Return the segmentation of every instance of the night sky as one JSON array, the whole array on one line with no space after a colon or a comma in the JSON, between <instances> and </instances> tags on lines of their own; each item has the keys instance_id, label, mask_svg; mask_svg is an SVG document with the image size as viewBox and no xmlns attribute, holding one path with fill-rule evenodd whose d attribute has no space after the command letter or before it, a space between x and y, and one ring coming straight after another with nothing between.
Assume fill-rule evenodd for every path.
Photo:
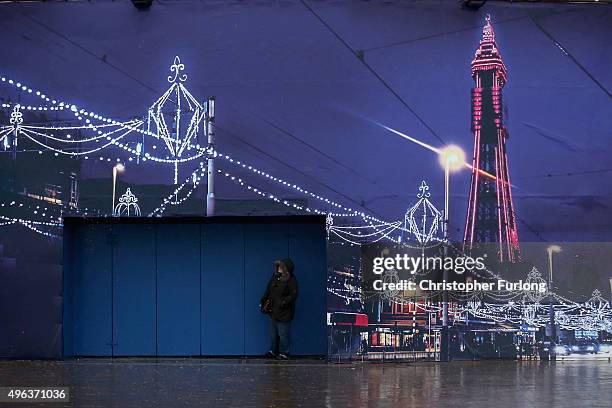
<instances>
[{"instance_id":1,"label":"night sky","mask_svg":"<svg viewBox=\"0 0 612 408\"><path fill-rule=\"evenodd\" d=\"M485 13L490 13L499 48L509 72L504 92L510 169L520 241L609 241L612 237L612 148L612 8L604 5L541 5L489 2L477 12L464 10L454 1L393 2L311 1L210 2L190 1L154 3L149 11L139 12L128 2L0 4L0 73L101 114L121 120L144 115L148 107L165 91L174 55L179 55L188 76L186 86L200 101L213 94L217 101L217 149L342 203L391 221L403 218L406 208L415 202L421 179L428 180L438 207L442 207L443 174L436 155L371 123L377 121L432 145L457 144L471 155L473 139L470 130L470 63L480 40ZM452 174L451 226L456 239L465 221L470 172ZM129 164L122 180L135 186L145 183L173 183L171 166ZM293 192L268 185L259 178L220 162L220 166L282 196L297 197ZM257 198L220 178L218 196L222 198ZM110 165L87 163L82 170L85 178L110 178ZM156 207L159 202L143 203L143 213ZM0 85L0 96L10 95L8 87ZM107 154L122 157L116 149Z\"/></svg>"}]
</instances>

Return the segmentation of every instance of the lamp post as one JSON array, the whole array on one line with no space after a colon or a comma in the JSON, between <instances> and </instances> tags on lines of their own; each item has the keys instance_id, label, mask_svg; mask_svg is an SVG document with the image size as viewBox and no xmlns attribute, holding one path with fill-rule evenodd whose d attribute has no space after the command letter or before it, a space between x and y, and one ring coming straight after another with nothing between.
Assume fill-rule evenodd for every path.
<instances>
[{"instance_id":1,"label":"lamp post","mask_svg":"<svg viewBox=\"0 0 612 408\"><path fill-rule=\"evenodd\" d=\"M450 173L457 171L464 167L465 161L465 154L460 147L453 145L449 145L440 150L439 155L439 160L444 169L445 196L444 199L444 257L446 258L448 254L449 228L449 207ZM441 361L449 361L450 353L449 347L450 343L449 332L449 320L448 291L444 287L443 294L443 306L441 348ZM443 267L443 282L448 281L448 270Z\"/></svg>"},{"instance_id":2,"label":"lamp post","mask_svg":"<svg viewBox=\"0 0 612 408\"><path fill-rule=\"evenodd\" d=\"M116 189L116 183L117 173L123 172L125 170L125 166L120 163L118 163L113 167L112 172L112 205L111 214L115 215L114 214L115 203Z\"/></svg>"},{"instance_id":3,"label":"lamp post","mask_svg":"<svg viewBox=\"0 0 612 408\"><path fill-rule=\"evenodd\" d=\"M208 152L207 161L207 187L206 216L213 216L215 213L215 193L214 195L215 187L214 183L215 173L215 160L216 155L215 146L215 130L214 126L215 122L215 98L213 97L208 98L206 130L208 139L207 140L208 144L207 148Z\"/></svg>"},{"instance_id":4,"label":"lamp post","mask_svg":"<svg viewBox=\"0 0 612 408\"><path fill-rule=\"evenodd\" d=\"M557 245L551 245L547 247L548 259L548 264L549 274L548 285L550 297L549 304L549 318L550 334L551 344L549 350L554 351L554 343L556 343L556 335L555 318L555 314L553 306L552 290L553 278L553 253L557 253L561 252L561 247Z\"/></svg>"}]
</instances>

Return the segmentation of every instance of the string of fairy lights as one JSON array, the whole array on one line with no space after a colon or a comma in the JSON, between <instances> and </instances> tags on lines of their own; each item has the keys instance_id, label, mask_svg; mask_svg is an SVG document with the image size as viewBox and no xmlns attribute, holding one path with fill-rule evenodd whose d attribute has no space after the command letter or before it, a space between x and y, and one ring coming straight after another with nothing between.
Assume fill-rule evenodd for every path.
<instances>
[{"instance_id":1,"label":"string of fairy lights","mask_svg":"<svg viewBox=\"0 0 612 408\"><path fill-rule=\"evenodd\" d=\"M208 113L207 102L199 102L183 84L187 79L182 62L177 56L170 67L169 88L150 106L145 115L127 120L117 120L86 109L68 101L50 97L44 92L5 76L0 76L0 84L11 86L22 94L36 97L40 103L27 104L4 101L0 107L9 111L9 125L0 126L0 148L20 153L19 142L22 138L36 145L38 154L49 152L55 155L119 163L124 160L100 153L112 147L121 149L129 162L151 162L172 166L174 189L147 216L162 216L169 206L178 206L192 197L206 175L208 158L214 157L277 186L300 194L319 203L322 207L312 207L299 201L286 199L251 183L225 169L217 168L215 173L244 189L293 211L325 215L329 245L344 244L354 246L383 241L409 248L425 250L445 244L458 255L463 251L440 237L444 231L443 215L430 200L429 187L425 181L421 183L415 204L408 208L402 219L390 222L337 202L233 157L201 146L199 140L206 132ZM549 306L545 301L554 302L555 320L562 328L590 328L612 332L612 314L609 303L596 291L588 302L577 303L550 291L544 295L526 291L505 291L468 294L450 290L454 319L483 318L498 322L543 326L548 320ZM433 291L406 299L399 291L380 295L364 293L354 278L341 278L329 275L328 292L346 302L363 302L374 296L382 296L385 301L404 305L410 303L425 313L440 313L442 308L439 302L430 301L442 292ZM19 225L45 237L60 238L64 211L50 207L32 206L12 201L0 204L0 211L16 208L27 209L31 220L0 213L0 227ZM24 122L24 113L41 114L46 112L67 113L73 118L51 124L29 124ZM128 189L122 201L129 214L131 207L125 202L135 205L137 199ZM179 185L180 167L193 162L197 163ZM535 282L542 279L537 270L531 270L526 280ZM492 271L485 269L478 278L500 278ZM69 213L86 215L88 211L71 208ZM391 273L385 279L392 280L398 277Z\"/></svg>"},{"instance_id":2,"label":"string of fairy lights","mask_svg":"<svg viewBox=\"0 0 612 408\"><path fill-rule=\"evenodd\" d=\"M318 214L327 214L328 235L334 236L352 245L358 245L368 242L377 242L383 239L412 248L429 248L429 244L439 245L442 241L439 236L443 229L442 215L429 200L430 195L428 184L424 180L419 188L418 200L415 205L407 210L403 221L388 222L336 202L313 192L294 183L289 182L249 164L225 154L218 152L218 157L232 164L248 171L267 180L275 183L282 187L288 188L315 199L324 204L347 212L339 214L323 210L314 211L304 207L305 212L314 212ZM333 217L355 217L360 218L364 225L334 225ZM419 246L412 246L404 241L411 238L416 238Z\"/></svg>"},{"instance_id":3,"label":"string of fairy lights","mask_svg":"<svg viewBox=\"0 0 612 408\"><path fill-rule=\"evenodd\" d=\"M160 163L170 163L174 165L174 180L176 185L178 174L178 164L186 163L207 156L210 152L191 142L196 141L206 115L206 107L199 103L182 84L188 76L182 73L184 66L177 56L170 69L174 76L167 77L171 87L149 108L146 120L142 119L133 119L126 121L119 121L82 108L63 100L53 99L42 91L33 89L23 83L4 76L0 77L0 81L16 88L21 92L39 97L47 105L36 105L6 102L2 104L3 108L10 109L10 126L0 127L0 145L6 149L12 148L16 150L20 138L28 139L39 147L38 154L49 151L57 156L61 154L72 157L80 156L86 160L93 159L109 162L122 162L120 158L113 159L97 154L107 147L118 146L129 153L128 161L144 162L148 160ZM73 115L80 124L32 125L24 123L23 111L67 111ZM172 195L165 198L159 207L153 211L150 215L161 215L168 204L179 205L190 197L197 187L203 175L203 167L201 162L198 169L191 174L192 187L179 199L178 194L185 189L186 182L176 187ZM150 152L145 150L145 136L161 142L168 150L165 157L155 154L156 149L160 151L155 143L150 146ZM167 109L166 103L169 99L173 96L172 105L178 105L175 111ZM188 119L186 129L181 133L180 119ZM137 140L123 140L135 134L140 135ZM181 101L185 101L181 113ZM190 118L187 116L190 112L195 114Z\"/></svg>"},{"instance_id":4,"label":"string of fairy lights","mask_svg":"<svg viewBox=\"0 0 612 408\"><path fill-rule=\"evenodd\" d=\"M69 102L52 99L41 91L35 90L18 81L2 76L0 80L20 90L37 96L46 102L50 102L52 106L36 106L5 103L2 107L14 109L11 113L13 127L6 129L4 139L6 148L9 144L9 134L13 133L15 137L12 143L16 145L18 136L23 135L46 150L71 156L84 156L86 160L92 155L111 145L117 146L130 153L128 160L144 161L148 160L175 164L175 184L177 175L176 167L178 163L187 162L212 153L190 142L195 137L204 117L205 110L182 84L187 78L182 72L184 66L177 57L171 67L173 74L167 79L171 84L170 88L149 108L146 129L140 127L146 122L136 119L125 122L118 121L97 113L89 111ZM390 234L392 230L403 229L398 222L388 223L359 211L343 206L319 195L310 192L294 184L288 183L251 166L243 165L255 173L309 195L329 205L345 209L350 212L330 215L346 217L360 216L375 232L368 234L351 234L348 227L330 225L330 232L352 244L358 244L357 238L366 239L373 235L378 235L380 239L386 238L397 241ZM37 110L42 111L49 110L67 110L85 124L77 126L32 126L23 124L22 110ZM181 100L185 101L189 112L194 112L185 136L181 138L178 131L172 133L166 124L163 109L170 96L174 94L179 112ZM143 153L144 140L132 144L121 141L132 133L139 133L163 141L174 158L159 157L147 152ZM192 193L193 189L179 202L176 198L176 193L184 188L185 182L176 188L174 200L169 196L150 215L161 214L169 203L178 204L183 201ZM92 131L94 136L76 137L66 131ZM72 146L78 145L79 149L68 150L64 147L52 146L49 141L68 144ZM194 149L196 153L187 157L178 158L184 151ZM90 148L81 147L85 142L104 143ZM158 132L151 132L151 121L155 123ZM58 138L54 132L66 132ZM329 211L317 210L316 213L327 214ZM233 162L232 158L227 155L218 157L223 157ZM102 122L94 125L91 120ZM300 209L298 205L294 203L293 208ZM176 123L181 118L176 116ZM113 159L106 158L109 163ZM260 190L252 188L254 192ZM106 159L100 156L101 161Z\"/></svg>"},{"instance_id":5,"label":"string of fairy lights","mask_svg":"<svg viewBox=\"0 0 612 408\"><path fill-rule=\"evenodd\" d=\"M0 214L0 225L5 226L13 225L18 224L31 230L39 234L40 235L52 238L60 238L60 235L46 230L41 229L47 227L52 227L57 229L61 229L63 225L61 223L57 223L40 221L34 221L26 219L20 218L8 217Z\"/></svg>"},{"instance_id":6,"label":"string of fairy lights","mask_svg":"<svg viewBox=\"0 0 612 408\"><path fill-rule=\"evenodd\" d=\"M203 177L206 175L207 169L204 162L200 162L199 167L186 178L184 182L177 187L171 194L164 198L161 204L148 214L151 216L162 216L168 205L179 205L186 201L195 191L199 185ZM178 194L186 187L187 191L179 200Z\"/></svg>"},{"instance_id":7,"label":"string of fairy lights","mask_svg":"<svg viewBox=\"0 0 612 408\"><path fill-rule=\"evenodd\" d=\"M219 168L218 167L217 173L223 176L231 181L247 190L252 192L266 199L268 199L285 206L293 210L303 211L307 213L322 214L327 214L339 217L346 217L351 216L354 214L346 213L334 213L324 210L316 208L313 208L283 199L272 193L265 191L250 184L241 178Z\"/></svg>"},{"instance_id":8,"label":"string of fairy lights","mask_svg":"<svg viewBox=\"0 0 612 408\"><path fill-rule=\"evenodd\" d=\"M502 292L503 298L496 302L486 302L482 300L492 292L463 293L451 291L450 313L454 316L454 321L467 323L471 319L484 319L497 323L509 323L517 325L527 325L533 327L544 327L550 320L550 304L552 303L555 323L562 329L573 330L612 331L612 310L608 301L603 298L598 290L594 290L590 299L582 303L573 302L550 291L543 294L536 291L513 292L509 291ZM424 315L431 313L438 314L443 310L440 302L433 301L440 293L414 294L407 296L397 293L385 293L380 299L403 307L408 306L417 313ZM347 305L351 302L362 302L379 294L364 294L360 285L335 277L328 281L329 292L343 299ZM544 282L537 268L532 268L527 278L527 282Z\"/></svg>"},{"instance_id":9,"label":"string of fairy lights","mask_svg":"<svg viewBox=\"0 0 612 408\"><path fill-rule=\"evenodd\" d=\"M52 106L36 106L6 103L1 104L5 108L12 108L11 117L11 127L2 129L0 135L0 141L6 150L11 146L16 147L18 138L24 136L45 149L72 156L82 156L95 153L111 145L120 147L137 157L138 161L150 160L162 163L171 163L174 167L174 182L177 183L178 165L198 159L210 152L196 144L192 144L191 140L197 140L206 119L206 108L193 97L181 82L186 80L186 75L179 72L185 68L177 56L170 70L181 74L167 78L172 86L149 108L146 119L136 119L128 121L118 121L82 108L75 104L50 98L41 91L33 89L18 81L2 76L0 81L13 86L20 91L40 97L44 102L48 102ZM72 113L78 121L84 122L82 126L32 126L24 124L22 110L40 111L53 110L66 110ZM145 150L145 136L150 137L162 142L167 149L165 158ZM94 136L79 137L65 131L92 132ZM166 106L170 95L174 96L170 104L178 106L173 112L169 112ZM78 149L67 149L61 145L66 143L80 145ZM98 143L105 139L103 144L87 148L83 145L90 142ZM138 140L123 141L127 136L142 135ZM182 118L187 120L188 125L184 130L179 126ZM51 132L65 132L61 137L57 137ZM50 141L60 144L60 146L51 146ZM104 132L103 127L115 128ZM150 149L155 150L158 146L154 144ZM185 102L181 110L181 100Z\"/></svg>"}]
</instances>

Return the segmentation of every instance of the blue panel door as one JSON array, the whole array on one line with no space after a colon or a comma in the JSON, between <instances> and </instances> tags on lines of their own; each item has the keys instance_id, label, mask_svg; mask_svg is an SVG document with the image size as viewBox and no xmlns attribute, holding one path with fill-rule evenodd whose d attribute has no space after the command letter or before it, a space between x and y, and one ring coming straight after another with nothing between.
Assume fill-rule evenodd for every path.
<instances>
[{"instance_id":1,"label":"blue panel door","mask_svg":"<svg viewBox=\"0 0 612 408\"><path fill-rule=\"evenodd\" d=\"M326 282L327 272L326 249L326 233L324 224L304 223L290 224L289 249L289 255L295 265L295 275L298 282L299 291L296 306L296 311L292 327L292 340L291 353L299 355L323 355L327 353L326 323Z\"/></svg>"},{"instance_id":2,"label":"blue panel door","mask_svg":"<svg viewBox=\"0 0 612 408\"><path fill-rule=\"evenodd\" d=\"M134 355L149 356L156 354L156 281L155 226L143 224L121 224L113 226L115 244L113 249L114 305L114 356Z\"/></svg>"},{"instance_id":3,"label":"blue panel door","mask_svg":"<svg viewBox=\"0 0 612 408\"><path fill-rule=\"evenodd\" d=\"M66 330L72 330L74 356L112 356L112 317L111 246L110 242L111 232L111 225L78 225L74 227L73 241L68 244L73 245L72 256L73 263L70 267L72 276L72 306L73 326Z\"/></svg>"},{"instance_id":4,"label":"blue panel door","mask_svg":"<svg viewBox=\"0 0 612 408\"><path fill-rule=\"evenodd\" d=\"M167 356L200 355L200 226L195 224L162 224L157 226L156 238L157 270L157 354Z\"/></svg>"},{"instance_id":5,"label":"blue panel door","mask_svg":"<svg viewBox=\"0 0 612 408\"><path fill-rule=\"evenodd\" d=\"M241 224L213 224L202 224L202 307L201 311L202 321L202 355L244 355L245 334L244 329L244 243L243 228Z\"/></svg>"},{"instance_id":6,"label":"blue panel door","mask_svg":"<svg viewBox=\"0 0 612 408\"><path fill-rule=\"evenodd\" d=\"M259 309L259 303L273 272L273 264L275 260L284 258L288 256L288 224L245 224L245 279L244 307L245 313L245 355L262 355L270 348L269 317L261 313Z\"/></svg>"}]
</instances>

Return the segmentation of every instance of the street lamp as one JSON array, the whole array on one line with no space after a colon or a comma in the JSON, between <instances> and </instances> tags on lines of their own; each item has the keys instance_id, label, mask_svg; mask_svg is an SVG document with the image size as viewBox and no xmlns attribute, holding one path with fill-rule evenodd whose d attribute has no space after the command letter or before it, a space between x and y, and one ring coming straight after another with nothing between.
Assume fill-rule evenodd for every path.
<instances>
[{"instance_id":1,"label":"street lamp","mask_svg":"<svg viewBox=\"0 0 612 408\"><path fill-rule=\"evenodd\" d=\"M445 172L445 191L444 226L445 224L444 237L446 242L448 239L448 231L449 197L449 186L450 172L454 172L458 171L464 167L465 159L465 154L461 148L455 145L449 145L440 150L439 155L439 161Z\"/></svg>"},{"instance_id":2,"label":"street lamp","mask_svg":"<svg viewBox=\"0 0 612 408\"><path fill-rule=\"evenodd\" d=\"M553 272L552 254L561 252L561 247L557 245L551 245L547 248L549 267L549 289L551 289Z\"/></svg>"},{"instance_id":3,"label":"street lamp","mask_svg":"<svg viewBox=\"0 0 612 408\"><path fill-rule=\"evenodd\" d=\"M117 173L123 172L125 170L125 166L121 163L118 163L113 167L112 172L112 207L111 214L114 214L115 203L116 189L116 183Z\"/></svg>"},{"instance_id":4,"label":"street lamp","mask_svg":"<svg viewBox=\"0 0 612 408\"><path fill-rule=\"evenodd\" d=\"M548 285L549 289L552 289L552 254L556 254L560 252L561 252L561 247L558 245L552 245L547 248L546 247L546 252L548 252Z\"/></svg>"},{"instance_id":5,"label":"street lamp","mask_svg":"<svg viewBox=\"0 0 612 408\"><path fill-rule=\"evenodd\" d=\"M557 245L551 245L547 247L548 258L549 280L548 284L549 288L549 294L552 294L553 270L553 253L557 253L561 252L561 247ZM553 299L551 295L549 306L549 319L550 333L551 343L556 343L555 342L556 338L555 318L555 314L553 306ZM554 346L555 345L551 344L550 350L554 350Z\"/></svg>"},{"instance_id":6,"label":"street lamp","mask_svg":"<svg viewBox=\"0 0 612 408\"><path fill-rule=\"evenodd\" d=\"M461 148L455 145L449 145L439 150L439 161L444 169L445 175L444 221L444 257L446 258L448 254L448 249L449 233L448 229L449 225L449 200L450 172L454 172L458 171L465 166L465 154ZM448 292L445 285L443 293L443 313L441 346L441 358L445 361L449 360L449 343L448 317L449 313L448 306ZM448 270L443 267L443 282L448 281Z\"/></svg>"}]
</instances>

